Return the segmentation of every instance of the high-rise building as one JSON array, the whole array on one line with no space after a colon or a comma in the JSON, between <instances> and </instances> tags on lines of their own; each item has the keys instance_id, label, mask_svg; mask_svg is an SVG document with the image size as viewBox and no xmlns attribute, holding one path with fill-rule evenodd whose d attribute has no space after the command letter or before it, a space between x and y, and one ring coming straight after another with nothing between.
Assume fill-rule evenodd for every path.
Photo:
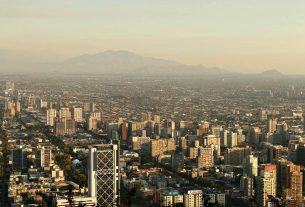
<instances>
[{"instance_id":1,"label":"high-rise building","mask_svg":"<svg viewBox=\"0 0 305 207\"><path fill-rule=\"evenodd\" d=\"M260 109L259 112L259 120L262 121L266 121L268 117L267 115L267 111L263 109Z\"/></svg>"},{"instance_id":2,"label":"high-rise building","mask_svg":"<svg viewBox=\"0 0 305 207\"><path fill-rule=\"evenodd\" d=\"M65 107L64 107L60 109L59 112L59 118L62 119L62 118L71 119L71 113L69 108Z\"/></svg>"},{"instance_id":3,"label":"high-rise building","mask_svg":"<svg viewBox=\"0 0 305 207\"><path fill-rule=\"evenodd\" d=\"M214 135L207 135L209 136L205 136L203 141L203 145L206 146L208 146L213 145L215 150L216 155L218 155L219 157L220 153L220 137L218 137Z\"/></svg>"},{"instance_id":4,"label":"high-rise building","mask_svg":"<svg viewBox=\"0 0 305 207\"><path fill-rule=\"evenodd\" d=\"M73 110L73 119L76 120L74 121L78 123L83 122L83 112L82 108L78 107L75 107Z\"/></svg>"},{"instance_id":5,"label":"high-rise building","mask_svg":"<svg viewBox=\"0 0 305 207\"><path fill-rule=\"evenodd\" d=\"M27 167L27 156L28 154L26 150L21 147L17 148L16 148L12 150L12 159L13 169L15 170L19 170L26 169Z\"/></svg>"},{"instance_id":6,"label":"high-rise building","mask_svg":"<svg viewBox=\"0 0 305 207\"><path fill-rule=\"evenodd\" d=\"M240 180L240 191L244 194L242 195L247 196L251 197L254 196L254 179L253 177L243 176L242 176Z\"/></svg>"},{"instance_id":7,"label":"high-rise building","mask_svg":"<svg viewBox=\"0 0 305 207\"><path fill-rule=\"evenodd\" d=\"M47 125L52 126L54 126L56 115L57 117L57 113L56 109L51 109L53 108L47 110L47 118L46 122L47 120Z\"/></svg>"},{"instance_id":8,"label":"high-rise building","mask_svg":"<svg viewBox=\"0 0 305 207\"><path fill-rule=\"evenodd\" d=\"M97 120L97 124L100 124L102 120L102 113L98 111L95 111L91 113L91 116L95 118Z\"/></svg>"},{"instance_id":9,"label":"high-rise building","mask_svg":"<svg viewBox=\"0 0 305 207\"><path fill-rule=\"evenodd\" d=\"M262 134L261 129L258 127L252 127L250 130L250 132L248 136L248 143L252 145L257 145L260 141Z\"/></svg>"},{"instance_id":10,"label":"high-rise building","mask_svg":"<svg viewBox=\"0 0 305 207\"><path fill-rule=\"evenodd\" d=\"M76 131L75 125L75 121L73 119L69 119L63 118L55 121L54 128L55 134L58 135L74 134Z\"/></svg>"},{"instance_id":11,"label":"high-rise building","mask_svg":"<svg viewBox=\"0 0 305 207\"><path fill-rule=\"evenodd\" d=\"M86 112L90 112L90 102L84 102L83 105L83 111Z\"/></svg>"},{"instance_id":12,"label":"high-rise building","mask_svg":"<svg viewBox=\"0 0 305 207\"><path fill-rule=\"evenodd\" d=\"M176 149L176 147L175 140L172 138L168 139L157 139L151 140L151 156L152 158L156 158L160 155L162 155L166 153L171 153L175 151Z\"/></svg>"},{"instance_id":13,"label":"high-rise building","mask_svg":"<svg viewBox=\"0 0 305 207\"><path fill-rule=\"evenodd\" d=\"M229 134L228 130L223 130L225 131L221 131L220 134L220 138L221 146L223 147L227 147L228 132Z\"/></svg>"},{"instance_id":14,"label":"high-rise building","mask_svg":"<svg viewBox=\"0 0 305 207\"><path fill-rule=\"evenodd\" d=\"M76 131L76 127L75 120L73 119L67 119L66 122L66 132L64 133L69 134L74 134Z\"/></svg>"},{"instance_id":15,"label":"high-rise building","mask_svg":"<svg viewBox=\"0 0 305 207\"><path fill-rule=\"evenodd\" d=\"M230 148L237 146L237 133L233 132L229 132L231 133L228 133L227 140L227 146Z\"/></svg>"},{"instance_id":16,"label":"high-rise building","mask_svg":"<svg viewBox=\"0 0 305 207\"><path fill-rule=\"evenodd\" d=\"M270 133L274 133L276 130L277 123L277 119L269 119L267 127L268 132Z\"/></svg>"},{"instance_id":17,"label":"high-rise building","mask_svg":"<svg viewBox=\"0 0 305 207\"><path fill-rule=\"evenodd\" d=\"M119 148L118 144L104 144L100 145L94 145L89 148L89 154L88 185L89 197L96 197L97 202L97 206L104 207L115 207L119 206L120 179L119 174Z\"/></svg>"},{"instance_id":18,"label":"high-rise building","mask_svg":"<svg viewBox=\"0 0 305 207\"><path fill-rule=\"evenodd\" d=\"M197 167L200 168L209 168L214 166L214 155L213 150L214 152L214 148L212 145L208 147L199 147L199 155L197 159Z\"/></svg>"},{"instance_id":19,"label":"high-rise building","mask_svg":"<svg viewBox=\"0 0 305 207\"><path fill-rule=\"evenodd\" d=\"M89 116L86 120L86 124L88 132L89 131L93 131L97 130L97 126L98 122L96 118L92 116Z\"/></svg>"},{"instance_id":20,"label":"high-rise building","mask_svg":"<svg viewBox=\"0 0 305 207\"><path fill-rule=\"evenodd\" d=\"M187 139L184 137L180 137L179 142L179 149L185 156L187 153Z\"/></svg>"},{"instance_id":21,"label":"high-rise building","mask_svg":"<svg viewBox=\"0 0 305 207\"><path fill-rule=\"evenodd\" d=\"M191 190L187 191L184 195L184 207L202 207L203 205L203 194L201 190Z\"/></svg>"},{"instance_id":22,"label":"high-rise building","mask_svg":"<svg viewBox=\"0 0 305 207\"><path fill-rule=\"evenodd\" d=\"M272 164L261 164L259 168L259 175L257 178L257 202L259 206L271 206L270 202L269 201L269 196L273 196L276 197L277 187L276 185L277 181L276 169L276 165Z\"/></svg>"},{"instance_id":23,"label":"high-rise building","mask_svg":"<svg viewBox=\"0 0 305 207\"><path fill-rule=\"evenodd\" d=\"M258 174L258 158L253 155L248 155L244 160L243 167L244 175L251 177L256 177Z\"/></svg>"},{"instance_id":24,"label":"high-rise building","mask_svg":"<svg viewBox=\"0 0 305 207\"><path fill-rule=\"evenodd\" d=\"M154 115L153 121L157 124L160 124L161 122L161 117L158 115Z\"/></svg>"},{"instance_id":25,"label":"high-rise building","mask_svg":"<svg viewBox=\"0 0 305 207\"><path fill-rule=\"evenodd\" d=\"M44 99L40 99L40 108L43 109L49 108L48 107L48 102L43 100Z\"/></svg>"},{"instance_id":26,"label":"high-rise building","mask_svg":"<svg viewBox=\"0 0 305 207\"><path fill-rule=\"evenodd\" d=\"M41 168L45 167L49 167L51 163L52 159L52 149L50 147L46 147L44 146L38 149L37 150L35 156L36 167Z\"/></svg>"},{"instance_id":27,"label":"high-rise building","mask_svg":"<svg viewBox=\"0 0 305 207\"><path fill-rule=\"evenodd\" d=\"M287 197L290 198L286 200L288 200L288 206L292 206L297 207L302 203L303 197L303 173L299 171L294 171L290 173L289 178L289 185L287 191Z\"/></svg>"},{"instance_id":28,"label":"high-rise building","mask_svg":"<svg viewBox=\"0 0 305 207\"><path fill-rule=\"evenodd\" d=\"M150 121L151 119L151 112L142 112L141 115L141 122Z\"/></svg>"},{"instance_id":29,"label":"high-rise building","mask_svg":"<svg viewBox=\"0 0 305 207\"><path fill-rule=\"evenodd\" d=\"M230 148L226 149L225 153L224 154L224 160L225 164L230 165L242 165L244 160L247 156L251 154L252 150L251 148L247 146L248 147L238 147Z\"/></svg>"}]
</instances>

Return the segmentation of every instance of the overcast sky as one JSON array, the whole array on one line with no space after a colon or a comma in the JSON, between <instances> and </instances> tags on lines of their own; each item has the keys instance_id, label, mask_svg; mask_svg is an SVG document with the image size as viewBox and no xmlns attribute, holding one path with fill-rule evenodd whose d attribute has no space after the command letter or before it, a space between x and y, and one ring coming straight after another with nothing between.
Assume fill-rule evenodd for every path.
<instances>
[{"instance_id":1,"label":"overcast sky","mask_svg":"<svg viewBox=\"0 0 305 207\"><path fill-rule=\"evenodd\" d=\"M257 72L275 68L285 73L305 73L305 0L161 0L6 0L0 0L0 49L23 50L46 56L56 55L65 58L86 53L95 53L110 49L117 50L129 50L142 55L174 60L189 64L198 64L222 67L232 71Z\"/></svg>"}]
</instances>

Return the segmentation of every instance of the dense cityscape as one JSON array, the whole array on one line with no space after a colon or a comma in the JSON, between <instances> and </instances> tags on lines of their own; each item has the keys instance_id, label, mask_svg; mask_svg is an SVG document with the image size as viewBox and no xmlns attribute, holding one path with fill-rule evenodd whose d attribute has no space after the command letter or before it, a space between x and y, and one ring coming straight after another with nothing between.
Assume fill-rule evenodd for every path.
<instances>
[{"instance_id":1,"label":"dense cityscape","mask_svg":"<svg viewBox=\"0 0 305 207\"><path fill-rule=\"evenodd\" d=\"M63 207L68 206L97 206L101 207L120 206L158 206L167 207L180 206L191 207L216 206L303 206L305 202L303 194L305 162L305 85L303 77L284 76L273 71L255 75L239 75L235 74L199 76L175 75L92 75L70 74L63 75L53 74L1 75L1 114L0 157L1 195L0 206L10 206L14 207L29 206Z\"/></svg>"}]
</instances>

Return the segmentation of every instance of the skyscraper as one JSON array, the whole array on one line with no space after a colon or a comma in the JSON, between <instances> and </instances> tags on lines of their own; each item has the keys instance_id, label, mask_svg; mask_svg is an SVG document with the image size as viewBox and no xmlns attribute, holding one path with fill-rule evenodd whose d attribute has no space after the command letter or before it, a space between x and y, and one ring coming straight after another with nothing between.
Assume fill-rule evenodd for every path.
<instances>
[{"instance_id":1,"label":"skyscraper","mask_svg":"<svg viewBox=\"0 0 305 207\"><path fill-rule=\"evenodd\" d=\"M89 152L89 166L88 179L89 197L96 197L97 201L97 206L102 207L114 207L119 206L119 189L120 185L119 170L119 148L118 144L103 144L99 145L95 145L90 147Z\"/></svg>"}]
</instances>

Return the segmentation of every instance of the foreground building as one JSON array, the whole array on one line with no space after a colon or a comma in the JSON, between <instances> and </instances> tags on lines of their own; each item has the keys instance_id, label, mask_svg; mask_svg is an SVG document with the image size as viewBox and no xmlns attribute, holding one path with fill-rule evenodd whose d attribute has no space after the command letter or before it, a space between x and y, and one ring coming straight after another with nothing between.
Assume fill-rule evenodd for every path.
<instances>
[{"instance_id":1,"label":"foreground building","mask_svg":"<svg viewBox=\"0 0 305 207\"><path fill-rule=\"evenodd\" d=\"M95 145L90 147L89 152L89 163L88 182L89 197L96 197L97 206L102 207L114 207L119 206L119 188L120 184L119 179L119 149L117 144L103 144L99 145Z\"/></svg>"}]
</instances>

